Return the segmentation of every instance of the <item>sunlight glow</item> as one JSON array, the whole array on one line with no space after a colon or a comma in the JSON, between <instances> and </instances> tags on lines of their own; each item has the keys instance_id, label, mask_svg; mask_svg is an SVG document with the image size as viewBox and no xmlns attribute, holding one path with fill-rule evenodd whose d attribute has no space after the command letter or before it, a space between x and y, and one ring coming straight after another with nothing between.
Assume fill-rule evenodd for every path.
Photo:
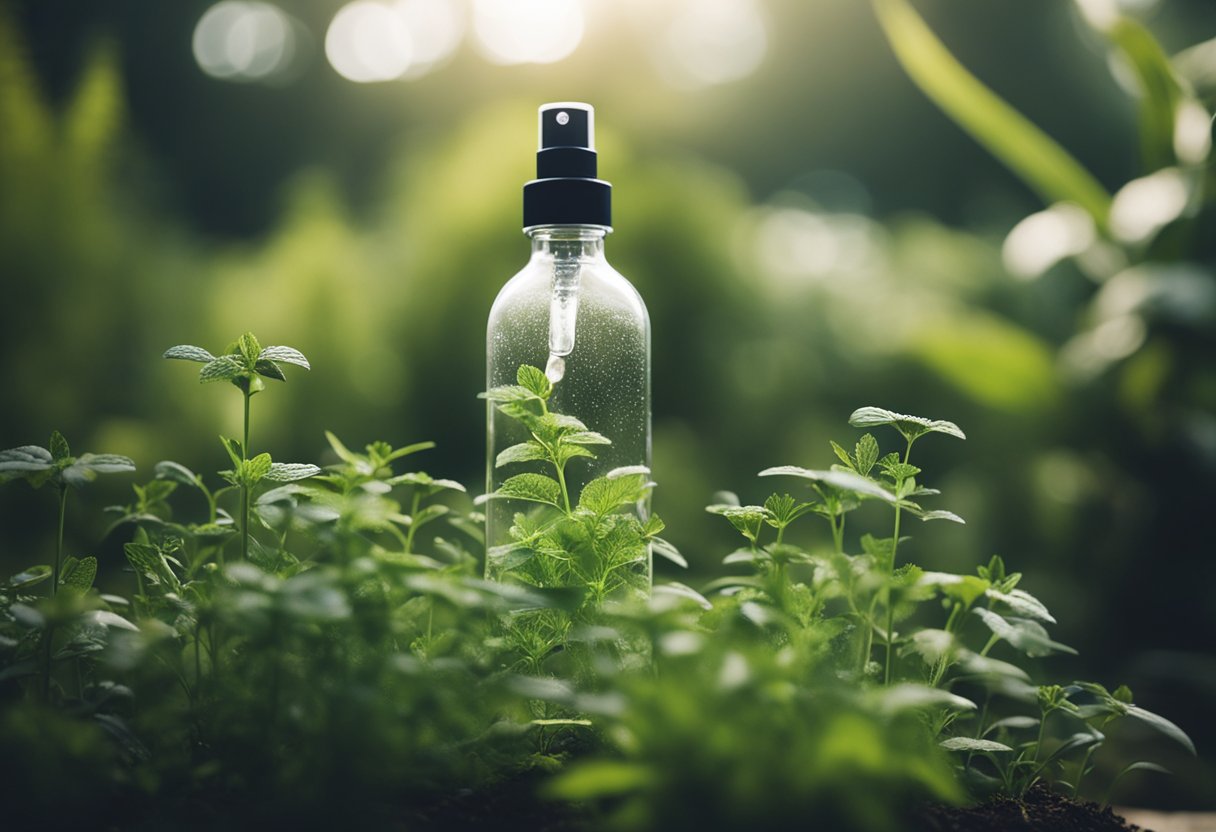
<instances>
[{"instance_id":1,"label":"sunlight glow","mask_svg":"<svg viewBox=\"0 0 1216 832\"><path fill-rule=\"evenodd\" d=\"M1063 259L1085 253L1096 241L1096 231L1093 220L1088 213L1077 205L1061 203L1025 217L1009 233L1001 250L1006 270L1015 277L1026 279L1036 278Z\"/></svg>"},{"instance_id":2,"label":"sunlight glow","mask_svg":"<svg viewBox=\"0 0 1216 832\"><path fill-rule=\"evenodd\" d=\"M404 17L395 7L371 0L357 0L341 8L332 20L325 38L325 50L329 62L338 73L349 80L361 83L390 81L402 76L409 70L414 54L413 42Z\"/></svg>"},{"instance_id":3,"label":"sunlight glow","mask_svg":"<svg viewBox=\"0 0 1216 832\"><path fill-rule=\"evenodd\" d=\"M267 3L226 0L210 7L195 25L192 41L194 56L201 69L210 76L227 80L251 82L269 80L287 68L295 54L295 35L291 19L278 8Z\"/></svg>"},{"instance_id":4,"label":"sunlight glow","mask_svg":"<svg viewBox=\"0 0 1216 832\"><path fill-rule=\"evenodd\" d=\"M465 25L461 7L453 0L399 0L395 7L410 34L413 47L412 63L404 74L404 78L417 78L432 70L452 55L463 37Z\"/></svg>"},{"instance_id":5,"label":"sunlight glow","mask_svg":"<svg viewBox=\"0 0 1216 832\"><path fill-rule=\"evenodd\" d=\"M489 61L500 64L553 63L569 56L581 42L585 28L585 10L582 0L473 0L473 32L477 49Z\"/></svg>"},{"instance_id":6,"label":"sunlight glow","mask_svg":"<svg viewBox=\"0 0 1216 832\"><path fill-rule=\"evenodd\" d=\"M1187 179L1177 168L1166 168L1144 177L1131 181L1118 191L1111 206L1110 219L1111 231L1124 242L1137 243L1146 241L1161 229L1181 216L1188 206L1190 195L1190 190Z\"/></svg>"},{"instance_id":7,"label":"sunlight glow","mask_svg":"<svg viewBox=\"0 0 1216 832\"><path fill-rule=\"evenodd\" d=\"M671 84L681 88L710 86L738 80L754 72L762 62L767 49L768 39L767 26L762 11L755 0L684 0L662 35L654 56L660 70Z\"/></svg>"}]
</instances>

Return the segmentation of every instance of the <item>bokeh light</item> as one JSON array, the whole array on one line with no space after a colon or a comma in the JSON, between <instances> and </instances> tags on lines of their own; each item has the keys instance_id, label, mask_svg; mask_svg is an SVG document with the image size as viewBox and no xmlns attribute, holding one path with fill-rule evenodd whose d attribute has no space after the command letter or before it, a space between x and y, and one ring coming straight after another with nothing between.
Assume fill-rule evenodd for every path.
<instances>
[{"instance_id":1,"label":"bokeh light","mask_svg":"<svg viewBox=\"0 0 1216 832\"><path fill-rule=\"evenodd\" d=\"M226 0L209 8L199 20L194 30L192 42L195 59L202 70L213 77L236 81L268 81L278 76L291 65L296 49L296 37L292 19L278 8L267 3Z\"/></svg>"},{"instance_id":2,"label":"bokeh light","mask_svg":"<svg viewBox=\"0 0 1216 832\"><path fill-rule=\"evenodd\" d=\"M454 0L399 0L396 7L411 37L413 48L412 62L403 77L416 78L426 74L451 56L461 41L465 25L463 10Z\"/></svg>"},{"instance_id":3,"label":"bokeh light","mask_svg":"<svg viewBox=\"0 0 1216 832\"><path fill-rule=\"evenodd\" d=\"M410 68L414 54L413 40L404 17L397 8L371 0L358 0L341 8L335 16L326 33L325 44L326 55L330 63L339 74L352 81L363 83L390 81L403 76Z\"/></svg>"},{"instance_id":4,"label":"bokeh light","mask_svg":"<svg viewBox=\"0 0 1216 832\"><path fill-rule=\"evenodd\" d=\"M1028 216L1015 225L1006 238L1002 250L1002 256L1005 267L1013 276L1024 279L1031 279L1041 275L1061 260L1084 253L1096 242L1097 234L1092 217L1083 209L1070 203L1061 203Z\"/></svg>"},{"instance_id":5,"label":"bokeh light","mask_svg":"<svg viewBox=\"0 0 1216 832\"><path fill-rule=\"evenodd\" d=\"M489 61L500 64L549 63L559 61L571 54L581 42L585 28L585 9L581 0L473 0L473 32L477 49Z\"/></svg>"},{"instance_id":6,"label":"bokeh light","mask_svg":"<svg viewBox=\"0 0 1216 832\"><path fill-rule=\"evenodd\" d=\"M706 87L738 80L754 72L763 60L768 44L767 25L762 10L754 0L683 0L658 41L654 56L659 69L668 81L678 87Z\"/></svg>"},{"instance_id":7,"label":"bokeh light","mask_svg":"<svg viewBox=\"0 0 1216 832\"><path fill-rule=\"evenodd\" d=\"M1112 203L1110 215L1111 230L1120 239L1129 243L1140 243L1149 239L1161 229L1181 216L1186 209L1190 199L1190 187L1187 177L1176 168L1166 168L1149 175L1132 181L1119 190Z\"/></svg>"}]
</instances>

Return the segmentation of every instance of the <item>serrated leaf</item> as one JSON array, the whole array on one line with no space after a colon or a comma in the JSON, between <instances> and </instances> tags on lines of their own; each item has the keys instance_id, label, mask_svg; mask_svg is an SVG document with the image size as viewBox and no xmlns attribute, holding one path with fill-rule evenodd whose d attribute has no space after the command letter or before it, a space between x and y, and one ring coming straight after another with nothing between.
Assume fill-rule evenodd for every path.
<instances>
[{"instance_id":1,"label":"serrated leaf","mask_svg":"<svg viewBox=\"0 0 1216 832\"><path fill-rule=\"evenodd\" d=\"M0 452L0 483L19 478L26 478L33 484L38 485L37 480L45 480L53 465L53 459L49 451L41 447L31 445L11 449Z\"/></svg>"},{"instance_id":2,"label":"serrated leaf","mask_svg":"<svg viewBox=\"0 0 1216 832\"><path fill-rule=\"evenodd\" d=\"M632 505L643 499L649 490L649 483L646 474L635 473L616 477L610 475L594 479L585 486L580 495L579 506L599 515L609 514L622 507Z\"/></svg>"},{"instance_id":3,"label":"serrated leaf","mask_svg":"<svg viewBox=\"0 0 1216 832\"><path fill-rule=\"evenodd\" d=\"M517 372L517 381L518 385L527 389L539 398L547 399L552 391L552 384L544 372L536 367L524 364L520 366Z\"/></svg>"},{"instance_id":4,"label":"serrated leaf","mask_svg":"<svg viewBox=\"0 0 1216 832\"><path fill-rule=\"evenodd\" d=\"M860 476L868 476L879 457L880 451L878 443L872 435L867 433L862 436L855 446L854 457L854 469Z\"/></svg>"},{"instance_id":5,"label":"serrated leaf","mask_svg":"<svg viewBox=\"0 0 1216 832\"><path fill-rule=\"evenodd\" d=\"M548 476L532 473L526 473L513 476L504 481L501 487L495 493L485 496L489 498L498 498L517 499L546 504L557 508L561 499L561 489L559 484Z\"/></svg>"},{"instance_id":6,"label":"serrated leaf","mask_svg":"<svg viewBox=\"0 0 1216 832\"><path fill-rule=\"evenodd\" d=\"M508 447L498 454L495 462L497 468L514 463L533 461L544 461L548 459L548 452L540 443L534 440L528 440L527 442L521 443Z\"/></svg>"},{"instance_id":7,"label":"serrated leaf","mask_svg":"<svg viewBox=\"0 0 1216 832\"><path fill-rule=\"evenodd\" d=\"M859 427L870 427L888 425L896 428L905 438L913 439L930 432L942 433L962 439L966 438L962 430L954 423L942 420L930 420L926 418L897 413L882 408L872 407L864 407L855 410L849 419L850 426Z\"/></svg>"},{"instance_id":8,"label":"serrated leaf","mask_svg":"<svg viewBox=\"0 0 1216 832\"><path fill-rule=\"evenodd\" d=\"M310 370L311 366L308 360L299 350L286 346L267 346L260 351L257 357L262 360L287 363Z\"/></svg>"},{"instance_id":9,"label":"serrated leaf","mask_svg":"<svg viewBox=\"0 0 1216 832\"><path fill-rule=\"evenodd\" d=\"M69 445L66 439L58 430L52 432L49 443L49 447L52 458L58 462L70 458L71 454Z\"/></svg>"},{"instance_id":10,"label":"serrated leaf","mask_svg":"<svg viewBox=\"0 0 1216 832\"><path fill-rule=\"evenodd\" d=\"M96 576L98 563L95 557L90 556L76 561L70 569L65 568L61 581L65 589L82 594L86 593L91 589Z\"/></svg>"},{"instance_id":11,"label":"serrated leaf","mask_svg":"<svg viewBox=\"0 0 1216 832\"><path fill-rule=\"evenodd\" d=\"M216 358L210 352L203 348L191 345L178 345L168 349L164 352L162 357L168 359L176 359L193 361L202 363L206 363L214 360Z\"/></svg>"},{"instance_id":12,"label":"serrated leaf","mask_svg":"<svg viewBox=\"0 0 1216 832\"><path fill-rule=\"evenodd\" d=\"M98 473L132 472L136 470L135 462L126 456L114 454L96 454L86 453L77 459L76 465L82 465Z\"/></svg>"},{"instance_id":13,"label":"serrated leaf","mask_svg":"<svg viewBox=\"0 0 1216 832\"><path fill-rule=\"evenodd\" d=\"M233 380L242 374L246 370L234 357L226 355L216 358L202 367L199 374L200 382L205 383L218 381Z\"/></svg>"},{"instance_id":14,"label":"serrated leaf","mask_svg":"<svg viewBox=\"0 0 1216 832\"><path fill-rule=\"evenodd\" d=\"M269 472L273 464L272 459L269 453L261 453L243 463L242 468L243 479L250 485L254 485L263 479Z\"/></svg>"},{"instance_id":15,"label":"serrated leaf","mask_svg":"<svg viewBox=\"0 0 1216 832\"><path fill-rule=\"evenodd\" d=\"M497 404L514 403L537 400L538 396L530 389L521 385L503 385L478 394L478 397Z\"/></svg>"},{"instance_id":16,"label":"serrated leaf","mask_svg":"<svg viewBox=\"0 0 1216 832\"><path fill-rule=\"evenodd\" d=\"M312 477L320 474L322 469L316 465L303 463L272 463L262 478L272 482L292 482Z\"/></svg>"},{"instance_id":17,"label":"serrated leaf","mask_svg":"<svg viewBox=\"0 0 1216 832\"><path fill-rule=\"evenodd\" d=\"M246 332L238 338L236 345L237 350L247 366L251 366L255 365L262 350L261 346L258 340L252 332Z\"/></svg>"},{"instance_id":18,"label":"serrated leaf","mask_svg":"<svg viewBox=\"0 0 1216 832\"><path fill-rule=\"evenodd\" d=\"M1011 752L1015 749L1007 745L996 741L966 737L952 737L938 743L943 748L954 751L964 751L974 753Z\"/></svg>"}]
</instances>

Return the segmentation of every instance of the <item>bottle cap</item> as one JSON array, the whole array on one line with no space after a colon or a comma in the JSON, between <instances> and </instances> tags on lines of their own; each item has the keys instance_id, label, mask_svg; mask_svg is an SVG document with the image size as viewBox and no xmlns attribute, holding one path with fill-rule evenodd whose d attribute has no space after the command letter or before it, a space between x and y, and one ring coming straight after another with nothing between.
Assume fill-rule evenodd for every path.
<instances>
[{"instance_id":1,"label":"bottle cap","mask_svg":"<svg viewBox=\"0 0 1216 832\"><path fill-rule=\"evenodd\" d=\"M551 225L593 225L611 229L611 184L597 178L597 155L594 148L594 108L588 104L575 102L558 102L542 105L539 110L537 178L525 184L523 198L525 232L537 227Z\"/></svg>"}]
</instances>

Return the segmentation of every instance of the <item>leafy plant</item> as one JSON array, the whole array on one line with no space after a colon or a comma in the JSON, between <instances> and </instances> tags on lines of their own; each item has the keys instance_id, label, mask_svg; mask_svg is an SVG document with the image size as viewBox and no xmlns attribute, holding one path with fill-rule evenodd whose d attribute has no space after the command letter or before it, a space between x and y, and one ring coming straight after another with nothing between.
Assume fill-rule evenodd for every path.
<instances>
[{"instance_id":1,"label":"leafy plant","mask_svg":"<svg viewBox=\"0 0 1216 832\"><path fill-rule=\"evenodd\" d=\"M280 365L285 363L311 370L308 359L296 349L285 346L262 346L252 332L246 332L217 357L203 348L191 345L179 345L167 349L162 357L203 363L199 375L200 383L228 381L240 390L243 396L243 441L221 437L221 441L233 464L233 468L221 474L231 484L240 488L241 499L240 539L242 560L248 559L250 538L249 519L251 496L255 487L263 481L283 483L307 478L321 472L315 465L274 463L267 452L250 458L250 403L252 396L266 388L263 378L286 382L286 377Z\"/></svg>"},{"instance_id":2,"label":"leafy plant","mask_svg":"<svg viewBox=\"0 0 1216 832\"><path fill-rule=\"evenodd\" d=\"M55 552L50 566L40 564L22 571L5 582L0 600L0 608L22 625L39 631L42 661L40 690L43 701L49 700L54 656L53 644L57 629L81 623L84 611L81 601L91 590L97 571L97 559L91 556L80 559L73 557L63 560L63 545L68 489L81 487L101 474L135 471L133 460L121 455L85 453L78 457L72 456L68 442L57 430L50 437L49 448L29 445L0 452L0 483L23 478L36 489L50 482L58 491L58 520ZM16 592L36 585L50 578L49 597L32 607L25 604L26 594ZM71 597L56 603L61 586ZM91 620L106 622L105 618L94 615Z\"/></svg>"}]
</instances>

